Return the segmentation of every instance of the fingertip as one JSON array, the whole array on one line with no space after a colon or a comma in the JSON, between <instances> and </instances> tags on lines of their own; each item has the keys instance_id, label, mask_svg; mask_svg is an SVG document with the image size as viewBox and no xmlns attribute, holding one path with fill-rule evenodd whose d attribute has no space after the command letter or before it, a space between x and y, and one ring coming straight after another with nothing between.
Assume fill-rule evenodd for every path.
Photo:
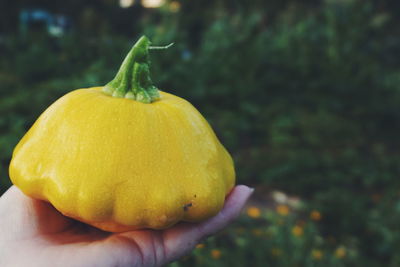
<instances>
[{"instance_id":1,"label":"fingertip","mask_svg":"<svg viewBox=\"0 0 400 267\"><path fill-rule=\"evenodd\" d=\"M215 216L201 223L195 224L182 224L179 226L174 227L165 231L164 235L167 251L185 251L192 248L189 244L196 244L200 240L209 236L219 231L225 227L240 215L240 213L248 200L254 191L254 189L244 185L237 185L232 189L227 198L223 209ZM176 258L176 255L167 258L172 259Z\"/></svg>"},{"instance_id":2,"label":"fingertip","mask_svg":"<svg viewBox=\"0 0 400 267\"><path fill-rule=\"evenodd\" d=\"M239 190L239 191L252 193L254 190L254 188L244 185L236 185L234 188L234 190Z\"/></svg>"},{"instance_id":3,"label":"fingertip","mask_svg":"<svg viewBox=\"0 0 400 267\"><path fill-rule=\"evenodd\" d=\"M245 203L250 197L253 193L254 192L254 188L251 188L245 185L236 185L231 192L228 197L228 200L233 198L234 199L238 199L238 198Z\"/></svg>"}]
</instances>

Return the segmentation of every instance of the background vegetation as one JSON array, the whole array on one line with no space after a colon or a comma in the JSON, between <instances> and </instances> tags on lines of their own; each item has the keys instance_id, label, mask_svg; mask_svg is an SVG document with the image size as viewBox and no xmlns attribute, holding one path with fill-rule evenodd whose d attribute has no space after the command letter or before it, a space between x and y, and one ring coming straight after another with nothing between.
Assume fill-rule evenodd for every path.
<instances>
[{"instance_id":1,"label":"background vegetation","mask_svg":"<svg viewBox=\"0 0 400 267\"><path fill-rule=\"evenodd\" d=\"M176 0L152 9L142 7L138 1L129 8L120 8L118 1L24 1L0 2L0 194L10 186L7 170L13 148L40 113L56 99L72 89L106 84L112 78L124 55L143 32L157 45L175 41L174 47L164 52L152 51L153 79L160 88L189 100L203 113L233 156L236 164L238 182L256 187L254 199L239 221L227 230L199 245L191 255L172 265L225 266L265 266L400 266L400 234L398 226L400 221L400 86L400 12L398 1L335 0L205 1ZM19 18L23 9L40 7L55 14L62 13L71 19L69 30L62 34L49 34L47 26L39 23L24 25Z\"/></svg>"}]
</instances>

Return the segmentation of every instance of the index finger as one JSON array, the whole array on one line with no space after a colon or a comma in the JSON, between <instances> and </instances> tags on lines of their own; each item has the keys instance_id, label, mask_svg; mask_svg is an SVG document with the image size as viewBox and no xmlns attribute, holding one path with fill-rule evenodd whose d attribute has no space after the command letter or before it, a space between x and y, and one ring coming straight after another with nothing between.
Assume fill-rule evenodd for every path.
<instances>
[{"instance_id":1,"label":"index finger","mask_svg":"<svg viewBox=\"0 0 400 267\"><path fill-rule=\"evenodd\" d=\"M234 188L227 198L223 209L215 216L201 223L197 224L184 223L176 226L165 231L163 237L166 255L168 262L178 259L194 248L197 243L202 239L211 235L219 231L225 227L237 217L238 217L245 204L253 192L255 190L243 185L239 185Z\"/></svg>"}]
</instances>

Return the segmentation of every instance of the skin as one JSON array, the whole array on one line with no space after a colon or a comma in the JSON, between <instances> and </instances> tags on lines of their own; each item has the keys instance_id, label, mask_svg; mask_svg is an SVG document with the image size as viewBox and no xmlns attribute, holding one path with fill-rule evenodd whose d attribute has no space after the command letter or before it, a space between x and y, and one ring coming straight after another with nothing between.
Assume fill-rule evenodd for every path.
<instances>
[{"instance_id":1,"label":"skin","mask_svg":"<svg viewBox=\"0 0 400 267\"><path fill-rule=\"evenodd\" d=\"M64 214L88 223L103 222L94 226L106 231L115 232L138 229L164 229L180 221L195 222L203 221L215 215L221 210L226 195L234 186L235 176L232 158L219 141L208 123L192 105L183 99L168 93L161 92L162 100L149 104L145 104L129 99L119 99L108 96L101 92L101 87L75 90L60 98L45 111L20 141L14 150L9 170L10 180L26 194L34 198L48 201ZM186 210L182 207L189 203L193 205Z\"/></svg>"},{"instance_id":2,"label":"skin","mask_svg":"<svg viewBox=\"0 0 400 267\"><path fill-rule=\"evenodd\" d=\"M161 266L178 259L188 253L203 239L221 230L234 220L240 212L254 190L240 184L234 188L227 198L223 209L215 216L201 223L194 224L186 223L180 223L164 231L148 230L133 231L121 233L110 233L99 230L90 226L63 216L48 203L27 197L15 186L11 187L0 199L0 228L2 232L0 236L0 266L62 266L94 266L98 267L107 266Z\"/></svg>"}]
</instances>

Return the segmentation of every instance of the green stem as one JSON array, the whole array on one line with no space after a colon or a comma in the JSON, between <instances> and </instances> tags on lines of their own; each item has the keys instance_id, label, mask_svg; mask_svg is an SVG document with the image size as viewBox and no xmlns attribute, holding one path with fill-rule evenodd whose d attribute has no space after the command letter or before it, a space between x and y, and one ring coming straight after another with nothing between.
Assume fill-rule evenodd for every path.
<instances>
[{"instance_id":1,"label":"green stem","mask_svg":"<svg viewBox=\"0 0 400 267\"><path fill-rule=\"evenodd\" d=\"M158 89L153 84L150 77L149 65L150 65L148 50L151 49L149 40L146 36L142 36L132 48L124 60L115 78L103 87L102 91L107 94L112 96L112 97L132 99L144 103L150 103L160 98Z\"/></svg>"}]
</instances>

